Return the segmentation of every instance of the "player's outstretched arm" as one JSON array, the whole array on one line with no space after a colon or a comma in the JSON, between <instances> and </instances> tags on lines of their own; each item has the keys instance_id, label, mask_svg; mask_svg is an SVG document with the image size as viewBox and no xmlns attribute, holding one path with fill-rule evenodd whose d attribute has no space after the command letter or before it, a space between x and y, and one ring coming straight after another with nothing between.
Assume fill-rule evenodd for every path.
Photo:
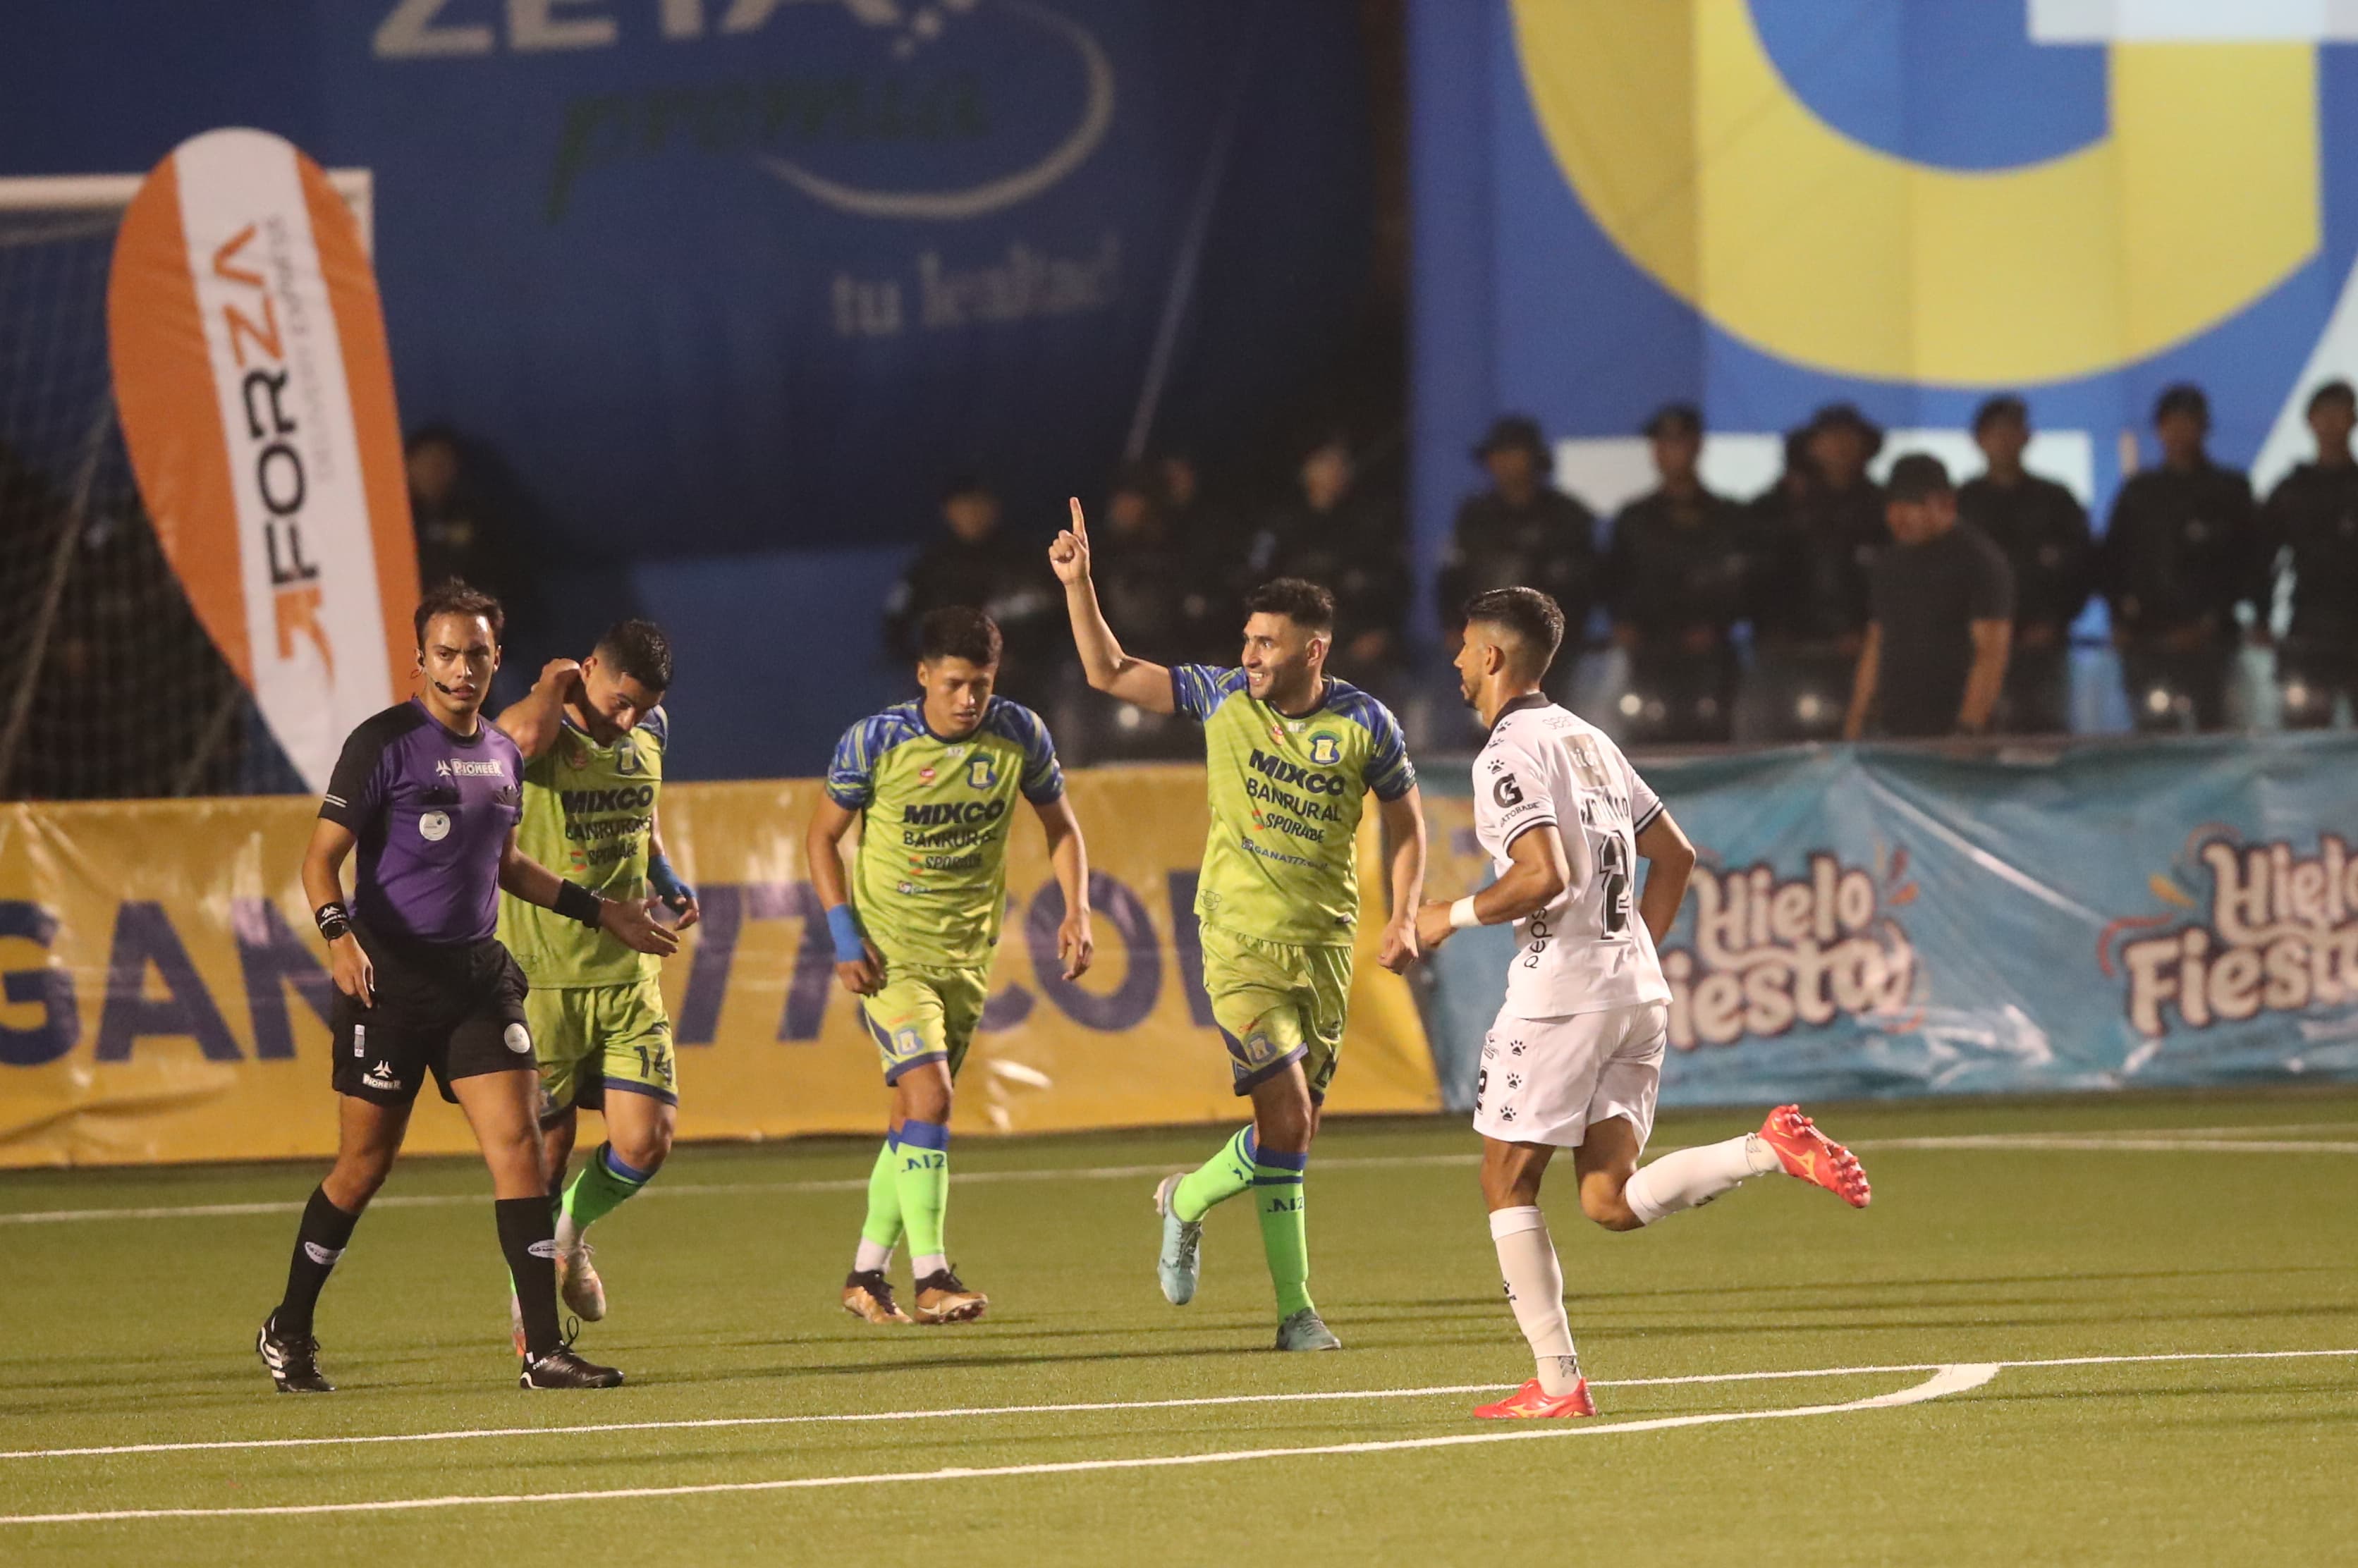
<instances>
[{"instance_id":1,"label":"player's outstretched arm","mask_svg":"<svg viewBox=\"0 0 2358 1568\"><path fill-rule=\"evenodd\" d=\"M527 762L537 759L553 745L562 727L564 707L579 682L580 665L571 658L550 660L528 694L503 710L493 723L514 741Z\"/></svg>"},{"instance_id":2,"label":"player's outstretched arm","mask_svg":"<svg viewBox=\"0 0 2358 1568\"><path fill-rule=\"evenodd\" d=\"M1639 914L1658 948L1665 942L1677 915L1696 857L1694 848L1666 809L1658 811L1635 840L1635 849L1649 863L1647 880L1639 899Z\"/></svg>"},{"instance_id":3,"label":"player's outstretched arm","mask_svg":"<svg viewBox=\"0 0 2358 1568\"><path fill-rule=\"evenodd\" d=\"M357 841L355 833L342 825L324 817L318 819L302 863L301 880L307 897L328 939L331 978L339 990L366 1007L373 1005L373 968L351 930L341 879L341 868Z\"/></svg>"},{"instance_id":4,"label":"player's outstretched arm","mask_svg":"<svg viewBox=\"0 0 2358 1568\"><path fill-rule=\"evenodd\" d=\"M1402 972L1421 956L1418 928L1418 911L1422 899L1427 848L1420 790L1413 787L1396 800L1379 801L1379 816L1390 852L1390 916L1384 932L1378 961L1394 973Z\"/></svg>"},{"instance_id":5,"label":"player's outstretched arm","mask_svg":"<svg viewBox=\"0 0 2358 1568\"><path fill-rule=\"evenodd\" d=\"M568 881L518 849L512 829L503 848L499 880L502 889L528 903L548 908L589 926L610 933L633 950L663 957L677 952L679 936L653 918L658 901L652 898L643 901L604 899L578 884Z\"/></svg>"},{"instance_id":6,"label":"player's outstretched arm","mask_svg":"<svg viewBox=\"0 0 2358 1568\"><path fill-rule=\"evenodd\" d=\"M1177 709L1169 667L1127 655L1104 618L1091 579L1090 547L1081 503L1076 497L1070 500L1071 527L1060 534L1050 548L1050 563L1065 589L1068 612L1084 673L1093 687L1156 714L1172 714Z\"/></svg>"},{"instance_id":7,"label":"player's outstretched arm","mask_svg":"<svg viewBox=\"0 0 2358 1568\"><path fill-rule=\"evenodd\" d=\"M1093 963L1094 946L1088 891L1089 875L1085 841L1068 796L1060 795L1054 800L1033 803L1047 841L1054 871L1065 899L1066 914L1058 930L1058 952L1065 981L1077 979Z\"/></svg>"},{"instance_id":8,"label":"player's outstretched arm","mask_svg":"<svg viewBox=\"0 0 2358 1568\"><path fill-rule=\"evenodd\" d=\"M1454 903L1425 902L1417 915L1417 932L1425 947L1436 947L1456 930L1474 925L1514 924L1550 906L1569 889L1585 883L1592 873L1585 832L1573 835L1580 846L1577 866L1555 822L1539 821L1524 828L1509 845L1509 868L1491 884Z\"/></svg>"},{"instance_id":9,"label":"player's outstretched arm","mask_svg":"<svg viewBox=\"0 0 2358 1568\"><path fill-rule=\"evenodd\" d=\"M824 910L835 949L837 977L846 990L860 996L874 995L882 987L883 963L881 954L860 931L856 913L850 903L838 846L859 814L822 795L806 831L805 847L806 865L820 904Z\"/></svg>"}]
</instances>

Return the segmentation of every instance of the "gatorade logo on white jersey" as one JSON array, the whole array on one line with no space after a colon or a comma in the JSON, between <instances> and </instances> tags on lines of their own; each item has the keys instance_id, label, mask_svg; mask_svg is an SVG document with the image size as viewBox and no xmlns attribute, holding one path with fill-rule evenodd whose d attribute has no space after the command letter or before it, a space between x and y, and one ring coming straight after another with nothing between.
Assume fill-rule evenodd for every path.
<instances>
[{"instance_id":1,"label":"gatorade logo on white jersey","mask_svg":"<svg viewBox=\"0 0 2358 1568\"><path fill-rule=\"evenodd\" d=\"M1636 913L1636 839L1662 807L1608 736L1563 708L1534 695L1508 705L1473 765L1475 823L1477 838L1501 875L1511 866L1510 847L1522 833L1545 826L1565 836L1568 857L1576 868L1585 861L1591 872L1552 904L1515 926L1517 947L1509 973L1506 1011L1518 1017L1554 1019L1671 998L1651 938ZM1582 854L1572 835L1584 837L1587 853Z\"/></svg>"}]
</instances>

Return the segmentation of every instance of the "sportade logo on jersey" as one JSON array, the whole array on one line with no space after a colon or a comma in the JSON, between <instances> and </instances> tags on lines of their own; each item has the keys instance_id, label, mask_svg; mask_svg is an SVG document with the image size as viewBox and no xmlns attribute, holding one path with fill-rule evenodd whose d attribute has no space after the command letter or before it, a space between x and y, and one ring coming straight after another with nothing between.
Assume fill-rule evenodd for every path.
<instances>
[{"instance_id":1,"label":"sportade logo on jersey","mask_svg":"<svg viewBox=\"0 0 2358 1568\"><path fill-rule=\"evenodd\" d=\"M1843 1014L1895 1028L1906 1027L1918 971L1916 950L1894 911L1915 899L1904 849L1894 851L1879 876L1823 851L1810 854L1805 876L1781 880L1766 862L1725 872L1698 864L1689 892L1693 909L1691 944L1665 949L1660 961L1672 994L1670 1041L1679 1050L1780 1036L1799 1025L1823 1026Z\"/></svg>"},{"instance_id":2,"label":"sportade logo on jersey","mask_svg":"<svg viewBox=\"0 0 2358 1568\"><path fill-rule=\"evenodd\" d=\"M2193 858L2212 879L2208 911L2168 872L2156 872L2148 884L2158 898L2195 917L2165 914L2115 919L2099 937L2098 962L2104 975L2125 978L2124 1010L2132 1026L2147 1038L2158 1039L2178 1025L2199 1031L2270 1012L2289 1012L2358 1001L2358 859L2341 837L2324 833L2306 856L2285 838L2246 844L2228 834L2197 839Z\"/></svg>"}]
</instances>

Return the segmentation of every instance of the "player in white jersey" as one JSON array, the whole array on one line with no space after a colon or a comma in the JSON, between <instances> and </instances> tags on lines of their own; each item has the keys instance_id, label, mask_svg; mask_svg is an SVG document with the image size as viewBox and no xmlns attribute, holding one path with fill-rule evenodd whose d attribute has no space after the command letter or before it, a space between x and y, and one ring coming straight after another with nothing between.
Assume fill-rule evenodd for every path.
<instances>
[{"instance_id":1,"label":"player in white jersey","mask_svg":"<svg viewBox=\"0 0 2358 1568\"><path fill-rule=\"evenodd\" d=\"M1525 587L1486 591L1470 602L1464 644L1456 661L1466 698L1491 729L1473 768L1476 837L1494 860L1496 881L1471 897L1422 907L1418 932L1427 952L1468 925L1514 924L1516 942L1503 1007L1485 1044L1473 1126L1484 1136L1483 1188L1509 1303L1536 1359L1537 1375L1514 1394L1474 1412L1488 1419L1594 1415L1563 1308L1562 1271L1537 1201L1544 1172L1557 1149L1572 1149L1583 1212L1607 1230L1633 1230L1718 1196L1753 1175L1782 1171L1865 1207L1871 1191L1856 1159L1790 1105L1772 1110L1759 1132L1671 1153L1638 1167L1654 1117L1671 1000L1656 951L1675 918L1695 856L1692 845L1611 739L1542 695L1539 685L1563 635L1563 617L1552 598ZM1650 866L1642 891L1633 881L1639 858Z\"/></svg>"}]
</instances>

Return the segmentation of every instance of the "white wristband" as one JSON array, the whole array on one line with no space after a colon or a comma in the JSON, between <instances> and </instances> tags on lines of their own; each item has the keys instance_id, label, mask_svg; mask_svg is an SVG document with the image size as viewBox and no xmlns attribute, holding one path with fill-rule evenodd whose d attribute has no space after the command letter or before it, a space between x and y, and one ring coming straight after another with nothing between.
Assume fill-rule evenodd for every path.
<instances>
[{"instance_id":1,"label":"white wristband","mask_svg":"<svg viewBox=\"0 0 2358 1568\"><path fill-rule=\"evenodd\" d=\"M1453 902L1448 912L1452 930L1462 930L1476 926L1482 924L1475 909L1475 898L1469 895Z\"/></svg>"}]
</instances>

